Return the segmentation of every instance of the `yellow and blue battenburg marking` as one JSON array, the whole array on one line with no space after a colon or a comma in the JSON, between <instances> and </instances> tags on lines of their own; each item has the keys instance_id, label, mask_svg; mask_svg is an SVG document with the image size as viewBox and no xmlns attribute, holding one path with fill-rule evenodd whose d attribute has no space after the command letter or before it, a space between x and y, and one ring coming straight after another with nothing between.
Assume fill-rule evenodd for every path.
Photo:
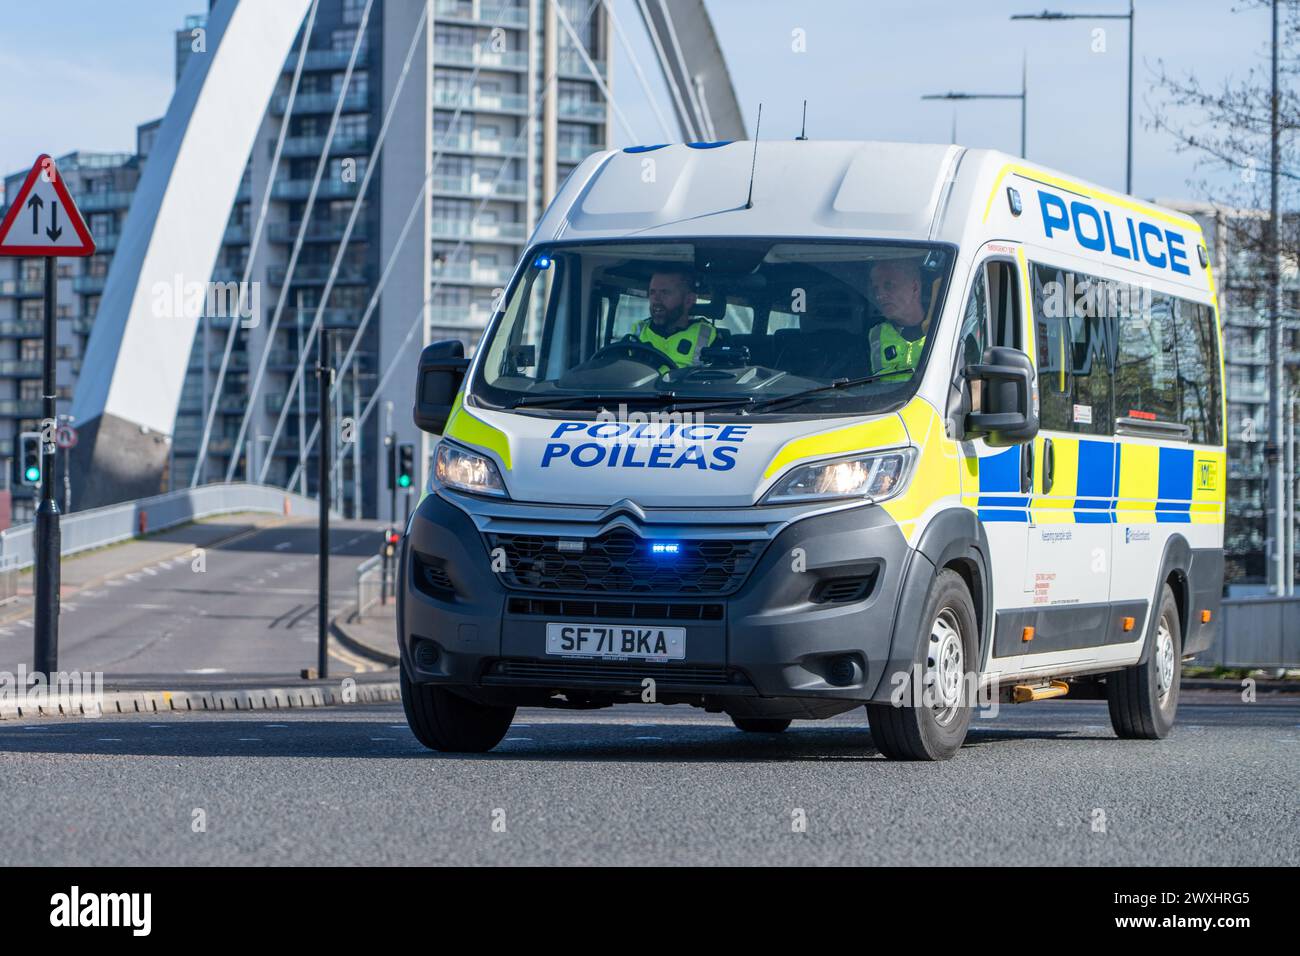
<instances>
[{"instance_id":1,"label":"yellow and blue battenburg marking","mask_svg":"<svg viewBox=\"0 0 1300 956\"><path fill-rule=\"evenodd\" d=\"M1045 523L1191 523L1193 513L1217 512L1219 464L1213 454L1199 455L1195 450L1128 443L1068 438L1052 438L1054 455L1053 486L1049 495L1030 496L1021 492L1021 477L1028 446L1016 446L979 459L977 511L981 520L991 522L1028 522ZM1041 464L1036 465L1035 484L1041 488Z\"/></svg>"}]
</instances>

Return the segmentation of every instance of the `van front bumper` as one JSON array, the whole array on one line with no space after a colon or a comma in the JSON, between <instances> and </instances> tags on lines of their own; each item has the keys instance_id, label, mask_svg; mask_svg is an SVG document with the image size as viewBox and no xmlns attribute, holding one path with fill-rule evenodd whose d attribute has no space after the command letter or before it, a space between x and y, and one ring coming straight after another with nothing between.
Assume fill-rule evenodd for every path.
<instances>
[{"instance_id":1,"label":"van front bumper","mask_svg":"<svg viewBox=\"0 0 1300 956\"><path fill-rule=\"evenodd\" d=\"M654 679L654 699L663 702L687 700L740 715L827 716L871 699L887 699L892 685L886 677L909 668L915 640L905 638L898 654L892 647L900 600L924 600L924 596L900 595L910 561L926 559L910 548L896 523L879 506L858 506L805 517L788 524L767 540L744 582L731 593L689 595L603 595L511 588L493 568L488 543L475 522L463 509L435 493L426 496L415 511L403 541L398 610L398 636L404 663L414 681L447 685L485 701L540 703L560 692L573 704L643 699L646 678ZM547 623L684 627L686 638L685 660L663 663L547 655L545 646Z\"/></svg>"}]
</instances>

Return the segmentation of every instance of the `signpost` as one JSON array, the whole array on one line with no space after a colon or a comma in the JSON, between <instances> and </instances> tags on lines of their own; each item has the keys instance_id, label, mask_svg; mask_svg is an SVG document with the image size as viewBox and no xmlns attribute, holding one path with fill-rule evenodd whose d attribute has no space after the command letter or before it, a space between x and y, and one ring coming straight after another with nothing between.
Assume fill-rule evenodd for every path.
<instances>
[{"instance_id":1,"label":"signpost","mask_svg":"<svg viewBox=\"0 0 1300 956\"><path fill-rule=\"evenodd\" d=\"M95 244L51 157L40 155L12 201L0 227L0 256L44 258L44 279L42 419L40 431L40 498L35 517L35 611L34 670L50 679L57 672L61 537L58 505L54 495L56 444L59 438L56 414L57 257L86 257L95 253Z\"/></svg>"}]
</instances>

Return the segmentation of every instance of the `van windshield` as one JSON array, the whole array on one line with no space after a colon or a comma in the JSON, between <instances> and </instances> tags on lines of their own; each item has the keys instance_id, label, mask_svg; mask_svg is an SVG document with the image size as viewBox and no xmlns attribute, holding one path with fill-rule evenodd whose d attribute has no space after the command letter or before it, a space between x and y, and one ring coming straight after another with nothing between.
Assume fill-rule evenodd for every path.
<instances>
[{"instance_id":1,"label":"van windshield","mask_svg":"<svg viewBox=\"0 0 1300 956\"><path fill-rule=\"evenodd\" d=\"M710 240L560 244L536 247L490 328L471 390L486 405L578 415L620 405L743 414L794 416L857 415L891 409L909 398L921 376L944 300L953 254L950 247L930 244L728 238Z\"/></svg>"}]
</instances>

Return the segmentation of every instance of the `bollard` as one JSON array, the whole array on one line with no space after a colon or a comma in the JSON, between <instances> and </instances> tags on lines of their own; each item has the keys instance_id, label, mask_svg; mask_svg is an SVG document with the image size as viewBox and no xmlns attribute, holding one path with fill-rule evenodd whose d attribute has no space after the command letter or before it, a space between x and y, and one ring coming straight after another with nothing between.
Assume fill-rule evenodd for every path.
<instances>
[{"instance_id":1,"label":"bollard","mask_svg":"<svg viewBox=\"0 0 1300 956\"><path fill-rule=\"evenodd\" d=\"M148 523L146 511L141 510L138 515L138 535L143 536L147 533Z\"/></svg>"}]
</instances>

